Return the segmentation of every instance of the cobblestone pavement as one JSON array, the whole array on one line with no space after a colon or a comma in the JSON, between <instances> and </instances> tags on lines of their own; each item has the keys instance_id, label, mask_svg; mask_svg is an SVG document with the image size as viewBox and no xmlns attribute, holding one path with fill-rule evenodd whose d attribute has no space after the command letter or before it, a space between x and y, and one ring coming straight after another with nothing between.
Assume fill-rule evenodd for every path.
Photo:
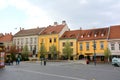
<instances>
[{"instance_id":1,"label":"cobblestone pavement","mask_svg":"<svg viewBox=\"0 0 120 80\"><path fill-rule=\"evenodd\" d=\"M96 66L93 64L92 63L88 65L84 64L82 64L78 61L67 61L69 62L65 61L67 62L47 62L47 65L45 66L39 62L21 62L20 65L15 65L15 64L10 66L6 66L4 69L0 69L0 80L120 80L120 67L115 67L110 64L97 64Z\"/></svg>"}]
</instances>

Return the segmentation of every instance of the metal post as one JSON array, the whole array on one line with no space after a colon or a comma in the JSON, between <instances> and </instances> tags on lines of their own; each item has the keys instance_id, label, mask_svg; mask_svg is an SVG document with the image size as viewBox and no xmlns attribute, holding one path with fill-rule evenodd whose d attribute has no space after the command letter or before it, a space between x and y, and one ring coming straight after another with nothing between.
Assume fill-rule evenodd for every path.
<instances>
[{"instance_id":1,"label":"metal post","mask_svg":"<svg viewBox=\"0 0 120 80\"><path fill-rule=\"evenodd\" d=\"M93 49L94 47L94 64L96 67L96 57L95 46L96 48L95 43L95 39L94 41L93 45L94 43Z\"/></svg>"}]
</instances>

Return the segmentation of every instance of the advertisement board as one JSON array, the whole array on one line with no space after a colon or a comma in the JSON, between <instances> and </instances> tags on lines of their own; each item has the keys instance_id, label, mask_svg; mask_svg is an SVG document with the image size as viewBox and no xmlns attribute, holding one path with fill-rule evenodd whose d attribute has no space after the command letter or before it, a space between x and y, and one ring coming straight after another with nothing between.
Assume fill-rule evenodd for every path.
<instances>
[{"instance_id":1,"label":"advertisement board","mask_svg":"<svg viewBox=\"0 0 120 80\"><path fill-rule=\"evenodd\" d=\"M0 52L0 67L4 67L5 65L5 52Z\"/></svg>"}]
</instances>

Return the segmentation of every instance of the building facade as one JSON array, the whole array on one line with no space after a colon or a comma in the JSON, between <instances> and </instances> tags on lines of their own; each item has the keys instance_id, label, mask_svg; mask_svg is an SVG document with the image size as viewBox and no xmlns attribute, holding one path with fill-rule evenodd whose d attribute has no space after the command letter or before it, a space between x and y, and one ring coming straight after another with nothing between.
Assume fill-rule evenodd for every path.
<instances>
[{"instance_id":1,"label":"building facade","mask_svg":"<svg viewBox=\"0 0 120 80\"><path fill-rule=\"evenodd\" d=\"M120 29L120 25L115 25L117 26L110 26L110 32L108 42L109 43L108 46L110 50L112 58L113 57L120 57L120 33L119 35Z\"/></svg>"},{"instance_id":2,"label":"building facade","mask_svg":"<svg viewBox=\"0 0 120 80\"><path fill-rule=\"evenodd\" d=\"M58 47L60 47L59 51L60 49L60 56L63 57L62 59L64 59L63 51L66 41L67 42L71 43L70 44L71 49L72 47L72 52L71 59L76 59L77 57L76 58L77 54L78 44L77 44L79 33L80 30L75 30L71 31L67 31L62 35L60 39L60 44L59 42L60 46Z\"/></svg>"},{"instance_id":3,"label":"building facade","mask_svg":"<svg viewBox=\"0 0 120 80\"><path fill-rule=\"evenodd\" d=\"M39 36L39 42L38 43L39 47L38 47L40 51L41 44L43 43L44 44L47 51L47 55L45 56L49 59L52 59L52 54L48 52L50 52L50 48L53 44L55 46L58 52L59 52L59 39L65 31L68 31L69 29L65 21L62 21L62 24L58 24L57 22L54 22L54 25L50 25L47 27L46 28L43 32L42 30L42 32ZM60 55L58 54L60 53L55 53L56 56ZM39 56L38 56L39 58L41 53L39 51Z\"/></svg>"},{"instance_id":4,"label":"building facade","mask_svg":"<svg viewBox=\"0 0 120 80\"><path fill-rule=\"evenodd\" d=\"M28 46L29 54L31 55L35 54L33 55L36 55L38 51L38 38L39 34L46 28L42 28L36 27L38 28L23 30L25 29L20 29L20 31L15 34L13 38L13 45L14 43L19 51L20 54L23 49L26 44Z\"/></svg>"},{"instance_id":5,"label":"building facade","mask_svg":"<svg viewBox=\"0 0 120 80\"><path fill-rule=\"evenodd\" d=\"M12 45L13 37L12 33L5 33L5 36L3 33L2 36L0 38L0 42L3 43L5 48L6 52L9 51Z\"/></svg>"},{"instance_id":6,"label":"building facade","mask_svg":"<svg viewBox=\"0 0 120 80\"><path fill-rule=\"evenodd\" d=\"M83 56L90 60L93 60L95 56L99 61L104 61L104 51L108 46L108 41L107 43L108 38L107 40L108 36L109 28L98 28L96 29L91 29L85 30L81 30L78 41L78 50L79 58L80 60Z\"/></svg>"}]
</instances>

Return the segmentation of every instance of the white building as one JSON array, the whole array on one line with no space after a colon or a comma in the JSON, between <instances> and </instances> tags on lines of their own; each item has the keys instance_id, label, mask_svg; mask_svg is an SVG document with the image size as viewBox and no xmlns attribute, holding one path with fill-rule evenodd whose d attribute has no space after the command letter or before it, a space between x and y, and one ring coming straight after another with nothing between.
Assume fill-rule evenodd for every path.
<instances>
[{"instance_id":1,"label":"white building","mask_svg":"<svg viewBox=\"0 0 120 80\"><path fill-rule=\"evenodd\" d=\"M29 46L28 47L29 53L30 54L32 55L34 50L36 55L38 51L38 37L40 34L45 28L41 28L37 27L38 28L30 29L25 30L20 28L20 31L15 34L13 38L13 45L14 43L21 54L21 52L22 50L25 45Z\"/></svg>"},{"instance_id":2,"label":"white building","mask_svg":"<svg viewBox=\"0 0 120 80\"><path fill-rule=\"evenodd\" d=\"M115 25L117 26L110 26L110 32L108 41L108 45L111 52L112 57L116 56L114 57L120 57L120 25Z\"/></svg>"}]
</instances>

